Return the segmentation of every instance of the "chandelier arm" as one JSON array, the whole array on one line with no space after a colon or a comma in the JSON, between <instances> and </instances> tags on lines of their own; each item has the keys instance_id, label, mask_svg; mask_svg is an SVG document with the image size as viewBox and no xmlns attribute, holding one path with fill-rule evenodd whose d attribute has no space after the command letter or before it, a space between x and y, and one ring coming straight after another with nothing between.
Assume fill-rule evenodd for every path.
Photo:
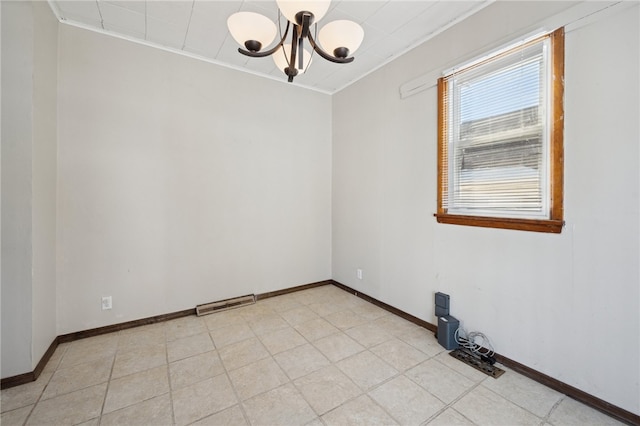
<instances>
[{"instance_id":1,"label":"chandelier arm","mask_svg":"<svg viewBox=\"0 0 640 426\"><path fill-rule=\"evenodd\" d=\"M297 53L298 41L302 39L298 35L299 26L296 26L292 35L291 50L287 71L288 77L288 82L292 82L294 77L297 75L297 70L295 66Z\"/></svg>"},{"instance_id":2,"label":"chandelier arm","mask_svg":"<svg viewBox=\"0 0 640 426\"><path fill-rule=\"evenodd\" d=\"M301 16L300 30L301 30L300 34L300 38L305 38L309 35L311 25L314 17L312 13L308 12L304 12Z\"/></svg>"},{"instance_id":3,"label":"chandelier arm","mask_svg":"<svg viewBox=\"0 0 640 426\"><path fill-rule=\"evenodd\" d=\"M303 56L304 52L303 45L304 38L300 37L298 40L298 67L296 68L300 69L304 68L304 60Z\"/></svg>"},{"instance_id":4,"label":"chandelier arm","mask_svg":"<svg viewBox=\"0 0 640 426\"><path fill-rule=\"evenodd\" d=\"M287 22L286 30L282 38L277 45L276 45L271 49L261 52L251 52L242 48L238 48L238 52L247 56L254 57L266 57L271 55L275 53L284 43L289 32L290 22Z\"/></svg>"},{"instance_id":5,"label":"chandelier arm","mask_svg":"<svg viewBox=\"0 0 640 426\"><path fill-rule=\"evenodd\" d=\"M335 56L331 55L326 52L316 43L309 31L308 38L310 44L313 48L320 56L329 61L342 64L345 63L350 63L354 61L354 57L342 58L336 58Z\"/></svg>"}]
</instances>

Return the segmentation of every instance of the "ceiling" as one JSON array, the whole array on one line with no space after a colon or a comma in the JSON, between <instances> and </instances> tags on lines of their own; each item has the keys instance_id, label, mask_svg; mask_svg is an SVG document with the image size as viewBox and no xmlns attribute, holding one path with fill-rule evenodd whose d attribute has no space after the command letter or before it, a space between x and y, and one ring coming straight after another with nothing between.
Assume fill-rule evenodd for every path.
<instances>
[{"instance_id":1,"label":"ceiling","mask_svg":"<svg viewBox=\"0 0 640 426\"><path fill-rule=\"evenodd\" d=\"M238 45L229 34L226 24L227 17L238 11L251 11L260 13L277 22L278 12L275 0L176 0L172 1L150 0L143 1L71 0L49 0L50 6L61 22L112 35L205 60L225 66L283 81L287 78L275 65L272 58L250 58L238 53ZM423 0L334 0L327 15L320 20L318 28L335 19L349 19L357 22L364 28L365 36L362 45L355 53L355 61L349 64L333 64L314 54L312 63L307 72L296 77L293 84L326 93L335 93L409 50L490 4L493 0L458 1L446 0L427 1Z\"/></svg>"}]
</instances>

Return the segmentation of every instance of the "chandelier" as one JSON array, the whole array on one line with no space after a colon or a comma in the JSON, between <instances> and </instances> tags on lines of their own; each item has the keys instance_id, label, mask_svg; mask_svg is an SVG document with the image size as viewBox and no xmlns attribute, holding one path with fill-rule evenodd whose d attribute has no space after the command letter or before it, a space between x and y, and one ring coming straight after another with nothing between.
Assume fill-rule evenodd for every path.
<instances>
[{"instance_id":1,"label":"chandelier","mask_svg":"<svg viewBox=\"0 0 640 426\"><path fill-rule=\"evenodd\" d=\"M318 32L318 21L328 12L330 0L295 1L291 0L276 0L279 9L278 28L269 18L257 13L245 11L235 13L228 18L227 24L232 37L243 47L237 49L240 53L250 57L266 57L272 55L277 67L284 72L290 82L300 73L304 73L309 67L314 52L326 60L339 64L350 63L355 59L352 55L362 42L364 35L362 27L353 21L345 20L336 20L327 24ZM279 29L281 38L275 46L267 50L261 50L272 43ZM284 34L280 22L281 15L287 20ZM313 50L313 53L304 48L305 39ZM290 32L290 43L286 42Z\"/></svg>"}]
</instances>

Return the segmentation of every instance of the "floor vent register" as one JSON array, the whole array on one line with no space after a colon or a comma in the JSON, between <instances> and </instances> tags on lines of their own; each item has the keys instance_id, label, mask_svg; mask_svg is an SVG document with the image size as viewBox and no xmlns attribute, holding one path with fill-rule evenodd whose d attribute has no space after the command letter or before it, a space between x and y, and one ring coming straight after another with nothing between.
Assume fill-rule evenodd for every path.
<instances>
[{"instance_id":1,"label":"floor vent register","mask_svg":"<svg viewBox=\"0 0 640 426\"><path fill-rule=\"evenodd\" d=\"M505 371L487 361L482 359L479 355L474 354L467 350L463 348L459 348L449 352L449 355L482 372L494 378L499 378Z\"/></svg>"},{"instance_id":2,"label":"floor vent register","mask_svg":"<svg viewBox=\"0 0 640 426\"><path fill-rule=\"evenodd\" d=\"M201 316L231 309L256 303L256 298L253 294L230 299L198 305L196 307L196 312L197 316Z\"/></svg>"}]
</instances>

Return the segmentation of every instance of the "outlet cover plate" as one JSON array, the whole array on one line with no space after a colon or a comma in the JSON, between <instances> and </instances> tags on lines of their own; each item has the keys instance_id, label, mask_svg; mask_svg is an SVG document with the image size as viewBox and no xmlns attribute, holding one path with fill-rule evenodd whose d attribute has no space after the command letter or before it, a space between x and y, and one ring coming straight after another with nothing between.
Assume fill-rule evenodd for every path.
<instances>
[{"instance_id":1,"label":"outlet cover plate","mask_svg":"<svg viewBox=\"0 0 640 426\"><path fill-rule=\"evenodd\" d=\"M102 297L101 302L102 310L108 310L112 309L112 297L110 296L104 296L106 297Z\"/></svg>"}]
</instances>

